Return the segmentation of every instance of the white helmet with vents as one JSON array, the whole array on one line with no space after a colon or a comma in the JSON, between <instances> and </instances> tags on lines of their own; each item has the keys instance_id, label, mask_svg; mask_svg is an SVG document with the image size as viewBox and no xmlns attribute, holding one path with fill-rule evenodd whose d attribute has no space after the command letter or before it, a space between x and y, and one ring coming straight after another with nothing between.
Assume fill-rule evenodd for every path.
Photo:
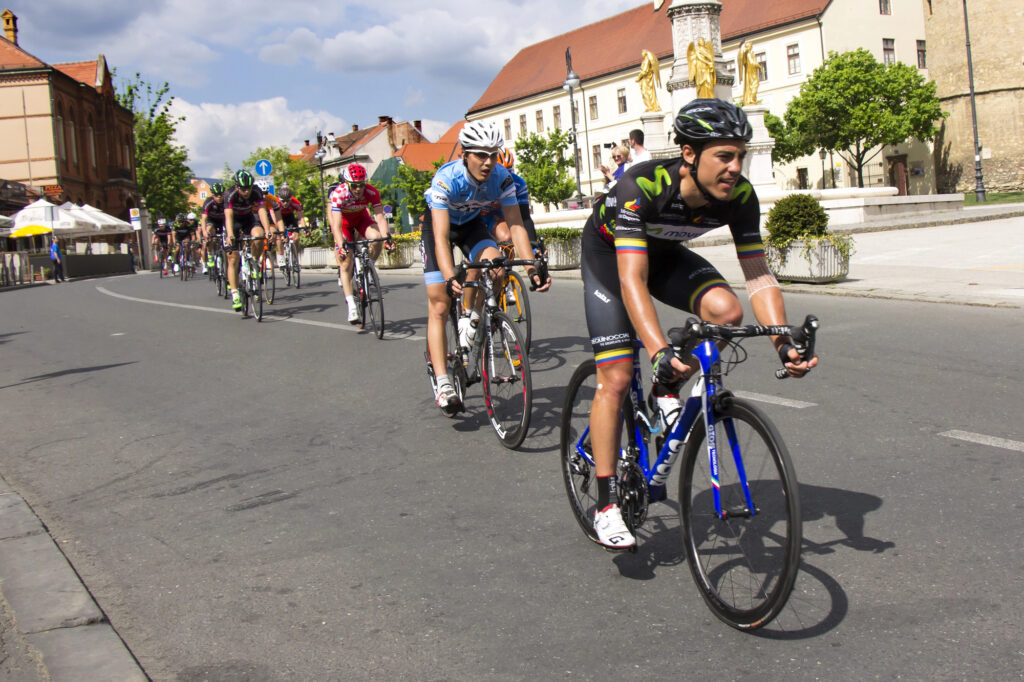
<instances>
[{"instance_id":1,"label":"white helmet with vents","mask_svg":"<svg viewBox=\"0 0 1024 682\"><path fill-rule=\"evenodd\" d=\"M465 125L459 134L459 142L465 151L496 151L504 148L504 138L496 123L481 121L472 121Z\"/></svg>"}]
</instances>

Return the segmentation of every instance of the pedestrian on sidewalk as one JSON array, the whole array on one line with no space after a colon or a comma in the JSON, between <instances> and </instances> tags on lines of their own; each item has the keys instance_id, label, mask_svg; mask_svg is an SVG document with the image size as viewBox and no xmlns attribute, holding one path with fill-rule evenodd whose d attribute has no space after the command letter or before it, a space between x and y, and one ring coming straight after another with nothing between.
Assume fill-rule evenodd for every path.
<instances>
[{"instance_id":1,"label":"pedestrian on sidewalk","mask_svg":"<svg viewBox=\"0 0 1024 682\"><path fill-rule=\"evenodd\" d=\"M66 282L66 278L64 272L64 256L61 250L57 239L55 237L51 239L50 253L49 253L51 261L53 264L53 271L54 283Z\"/></svg>"}]
</instances>

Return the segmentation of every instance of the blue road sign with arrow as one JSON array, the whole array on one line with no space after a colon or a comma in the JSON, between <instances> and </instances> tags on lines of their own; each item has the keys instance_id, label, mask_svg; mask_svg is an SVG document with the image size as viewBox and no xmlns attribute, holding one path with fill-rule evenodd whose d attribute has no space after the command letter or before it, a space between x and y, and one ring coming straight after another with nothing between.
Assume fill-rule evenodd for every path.
<instances>
[{"instance_id":1,"label":"blue road sign with arrow","mask_svg":"<svg viewBox=\"0 0 1024 682\"><path fill-rule=\"evenodd\" d=\"M261 159L256 162L254 167L257 174L261 176L268 176L272 173L273 167L271 163L266 159Z\"/></svg>"}]
</instances>

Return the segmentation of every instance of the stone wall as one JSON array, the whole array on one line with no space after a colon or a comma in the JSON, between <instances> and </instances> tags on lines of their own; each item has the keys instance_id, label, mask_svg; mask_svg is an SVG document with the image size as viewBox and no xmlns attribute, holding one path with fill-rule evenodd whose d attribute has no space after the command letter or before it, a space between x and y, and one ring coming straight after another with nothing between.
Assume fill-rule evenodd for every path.
<instances>
[{"instance_id":1,"label":"stone wall","mask_svg":"<svg viewBox=\"0 0 1024 682\"><path fill-rule=\"evenodd\" d=\"M1024 57L1019 48L1024 42L1024 4L994 0L971 0L968 11L979 141L982 147L982 168L984 187L989 191L1024 190L1024 82ZM935 140L936 173L959 191L972 191L976 185L965 28L962 3L945 0L925 0L928 70L936 83L943 110L949 113L941 140ZM943 182L940 178L939 187L942 192Z\"/></svg>"}]
</instances>

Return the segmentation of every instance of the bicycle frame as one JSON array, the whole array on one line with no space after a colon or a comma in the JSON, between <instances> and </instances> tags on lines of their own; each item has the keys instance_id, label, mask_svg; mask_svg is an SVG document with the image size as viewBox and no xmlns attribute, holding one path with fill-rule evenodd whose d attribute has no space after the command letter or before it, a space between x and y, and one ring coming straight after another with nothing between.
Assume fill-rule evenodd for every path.
<instances>
[{"instance_id":1,"label":"bicycle frame","mask_svg":"<svg viewBox=\"0 0 1024 682\"><path fill-rule=\"evenodd\" d=\"M700 363L701 371L678 417L671 426L653 463L646 436L660 433L648 419L643 394L639 351L644 345L636 339L633 352L633 373L629 389L630 401L634 417L633 421L635 453L624 447L620 449L619 458L626 460L634 457L647 483L650 501L659 501L665 498L665 485L684 443L697 420L703 418L705 423L709 465L714 493L715 512L720 520L730 516L751 516L757 513L753 503L736 435L730 423L726 422L727 437L748 508L742 511L722 509L718 476L719 460L714 408L716 396L721 388L719 378L720 352L713 340L703 340L692 353ZM596 467L593 457L583 446L589 437L589 425L575 444L576 453L591 465Z\"/></svg>"}]
</instances>

